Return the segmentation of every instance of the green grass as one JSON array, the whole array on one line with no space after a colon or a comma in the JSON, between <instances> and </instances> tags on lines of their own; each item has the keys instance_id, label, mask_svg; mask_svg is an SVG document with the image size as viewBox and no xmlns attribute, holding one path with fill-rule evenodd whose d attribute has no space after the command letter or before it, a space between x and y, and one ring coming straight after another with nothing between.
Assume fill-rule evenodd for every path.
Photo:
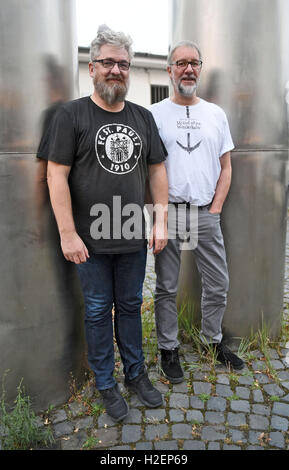
<instances>
[{"instance_id":1,"label":"green grass","mask_svg":"<svg viewBox=\"0 0 289 470\"><path fill-rule=\"evenodd\" d=\"M26 450L37 447L47 446L53 443L54 439L52 433L49 428L40 428L38 424L36 416L31 407L31 402L29 397L25 395L22 379L17 389L18 393L14 403L14 407L8 411L5 401L5 393L3 389L2 393L2 397L0 405L0 423L1 427L4 431L0 437L3 450Z\"/></svg>"}]
</instances>

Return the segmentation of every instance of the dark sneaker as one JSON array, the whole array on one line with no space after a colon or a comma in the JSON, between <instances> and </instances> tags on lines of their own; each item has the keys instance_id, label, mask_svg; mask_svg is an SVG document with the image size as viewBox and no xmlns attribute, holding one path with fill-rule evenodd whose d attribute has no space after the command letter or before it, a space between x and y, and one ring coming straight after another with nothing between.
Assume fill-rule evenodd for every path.
<instances>
[{"instance_id":1,"label":"dark sneaker","mask_svg":"<svg viewBox=\"0 0 289 470\"><path fill-rule=\"evenodd\" d=\"M167 379L173 384L180 383L184 380L184 376L183 371L180 364L178 352L178 348L172 349L174 350L169 350L161 349L161 367L164 374Z\"/></svg>"},{"instance_id":2,"label":"dark sneaker","mask_svg":"<svg viewBox=\"0 0 289 470\"><path fill-rule=\"evenodd\" d=\"M245 365L244 361L235 354L226 346L221 342L221 343L216 344L215 348L217 354L217 358L220 362L228 367L232 367L234 369L239 370L243 369Z\"/></svg>"},{"instance_id":3,"label":"dark sneaker","mask_svg":"<svg viewBox=\"0 0 289 470\"><path fill-rule=\"evenodd\" d=\"M129 409L127 403L120 393L117 383L115 386L104 390L99 391L102 397L105 408L107 413L113 420L113 421L118 422L124 419L128 414Z\"/></svg>"},{"instance_id":4,"label":"dark sneaker","mask_svg":"<svg viewBox=\"0 0 289 470\"><path fill-rule=\"evenodd\" d=\"M163 399L161 393L155 388L154 388L149 379L146 371L142 371L137 377L131 380L125 379L125 385L130 391L135 392L142 403L147 406L153 408L158 407L163 405Z\"/></svg>"}]
</instances>

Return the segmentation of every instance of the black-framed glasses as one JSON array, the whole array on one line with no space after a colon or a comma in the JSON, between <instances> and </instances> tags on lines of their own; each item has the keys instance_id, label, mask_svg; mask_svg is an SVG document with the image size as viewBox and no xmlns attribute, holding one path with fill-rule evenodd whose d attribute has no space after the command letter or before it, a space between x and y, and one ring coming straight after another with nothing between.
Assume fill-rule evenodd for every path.
<instances>
[{"instance_id":1,"label":"black-framed glasses","mask_svg":"<svg viewBox=\"0 0 289 470\"><path fill-rule=\"evenodd\" d=\"M94 60L91 62L96 62L101 63L104 68L108 69L112 69L117 63L119 70L125 71L129 70L131 64L129 62L125 61L115 61L111 59L97 59L99 60Z\"/></svg>"},{"instance_id":2,"label":"black-framed glasses","mask_svg":"<svg viewBox=\"0 0 289 470\"><path fill-rule=\"evenodd\" d=\"M186 68L188 67L189 63L193 69L199 69L202 67L202 63L204 63L200 60L195 60L191 61L183 60L179 60L174 63L173 63L169 65L175 65L179 68L187 69Z\"/></svg>"}]
</instances>

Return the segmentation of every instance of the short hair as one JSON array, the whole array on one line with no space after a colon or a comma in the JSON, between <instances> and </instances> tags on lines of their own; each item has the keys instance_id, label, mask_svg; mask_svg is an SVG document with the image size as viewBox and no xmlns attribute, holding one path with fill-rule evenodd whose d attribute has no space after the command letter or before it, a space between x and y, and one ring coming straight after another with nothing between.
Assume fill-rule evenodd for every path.
<instances>
[{"instance_id":1,"label":"short hair","mask_svg":"<svg viewBox=\"0 0 289 470\"><path fill-rule=\"evenodd\" d=\"M130 36L126 35L122 32L116 32L112 30L106 25L101 25L98 29L97 35L91 44L90 49L90 57L92 61L100 55L100 47L106 44L110 44L119 47L125 48L128 53L129 57L129 61L131 61L134 54L132 48L132 40Z\"/></svg>"},{"instance_id":2,"label":"short hair","mask_svg":"<svg viewBox=\"0 0 289 470\"><path fill-rule=\"evenodd\" d=\"M201 52L197 44L191 41L187 40L184 40L179 42L170 49L169 52L167 60L168 65L172 64L171 63L172 57L177 48L185 46L185 47L189 47L197 50L200 60L202 60L202 57Z\"/></svg>"}]
</instances>

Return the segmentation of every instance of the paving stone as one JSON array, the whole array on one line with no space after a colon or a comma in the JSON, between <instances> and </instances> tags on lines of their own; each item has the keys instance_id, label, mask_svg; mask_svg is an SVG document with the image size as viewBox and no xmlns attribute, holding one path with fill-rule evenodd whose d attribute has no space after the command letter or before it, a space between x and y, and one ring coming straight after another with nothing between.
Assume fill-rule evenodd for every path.
<instances>
[{"instance_id":1,"label":"paving stone","mask_svg":"<svg viewBox=\"0 0 289 470\"><path fill-rule=\"evenodd\" d=\"M139 441L141 438L141 426L135 425L123 425L122 430L122 435L121 439L123 443L127 443L131 442L131 443Z\"/></svg>"},{"instance_id":2,"label":"paving stone","mask_svg":"<svg viewBox=\"0 0 289 470\"><path fill-rule=\"evenodd\" d=\"M272 367L276 370L285 369L285 367L284 363L279 360L272 360L271 363Z\"/></svg>"},{"instance_id":3,"label":"paving stone","mask_svg":"<svg viewBox=\"0 0 289 470\"><path fill-rule=\"evenodd\" d=\"M155 450L167 450L169 451L174 450L178 450L178 446L177 441L158 441L160 442L155 442L154 445Z\"/></svg>"},{"instance_id":4,"label":"paving stone","mask_svg":"<svg viewBox=\"0 0 289 470\"><path fill-rule=\"evenodd\" d=\"M108 447L108 450L113 450L117 451L122 450L131 450L130 446L126 445L118 445L120 446Z\"/></svg>"},{"instance_id":5,"label":"paving stone","mask_svg":"<svg viewBox=\"0 0 289 470\"><path fill-rule=\"evenodd\" d=\"M63 436L68 435L72 433L74 429L74 425L70 422L66 421L57 424L53 426L54 433L56 438Z\"/></svg>"},{"instance_id":6,"label":"paving stone","mask_svg":"<svg viewBox=\"0 0 289 470\"><path fill-rule=\"evenodd\" d=\"M85 413L87 411L87 407L82 403L76 401L68 405L69 410L73 418Z\"/></svg>"},{"instance_id":7,"label":"paving stone","mask_svg":"<svg viewBox=\"0 0 289 470\"><path fill-rule=\"evenodd\" d=\"M183 449L186 450L205 450L205 443L201 441L193 440L185 440L183 445Z\"/></svg>"},{"instance_id":8,"label":"paving stone","mask_svg":"<svg viewBox=\"0 0 289 470\"><path fill-rule=\"evenodd\" d=\"M289 394L285 395L287 396L282 397L282 401L284 401L289 402Z\"/></svg>"},{"instance_id":9,"label":"paving stone","mask_svg":"<svg viewBox=\"0 0 289 470\"><path fill-rule=\"evenodd\" d=\"M229 433L233 442L236 443L246 443L247 441L247 439L245 437L244 432L239 430L233 429L229 429Z\"/></svg>"},{"instance_id":10,"label":"paving stone","mask_svg":"<svg viewBox=\"0 0 289 470\"><path fill-rule=\"evenodd\" d=\"M246 450L265 450L263 447L259 446L255 446L249 445L251 446L248 446Z\"/></svg>"},{"instance_id":11,"label":"paving stone","mask_svg":"<svg viewBox=\"0 0 289 470\"><path fill-rule=\"evenodd\" d=\"M156 386L157 390L159 390L161 394L165 395L169 390L169 385L167 384L165 384L159 381L157 381L155 385L155 388Z\"/></svg>"},{"instance_id":12,"label":"paving stone","mask_svg":"<svg viewBox=\"0 0 289 470\"><path fill-rule=\"evenodd\" d=\"M198 371L193 373L193 380L196 381L205 381L207 377L208 374L205 372Z\"/></svg>"},{"instance_id":13,"label":"paving stone","mask_svg":"<svg viewBox=\"0 0 289 470\"><path fill-rule=\"evenodd\" d=\"M268 406L256 404L253 404L252 407L252 412L256 414L264 415L265 416L269 416L271 411L270 407Z\"/></svg>"},{"instance_id":14,"label":"paving stone","mask_svg":"<svg viewBox=\"0 0 289 470\"><path fill-rule=\"evenodd\" d=\"M51 420L51 421L53 424L57 424L59 423L67 420L67 416L65 410L63 409L55 411L52 415Z\"/></svg>"},{"instance_id":15,"label":"paving stone","mask_svg":"<svg viewBox=\"0 0 289 470\"><path fill-rule=\"evenodd\" d=\"M220 450L220 444L217 442L209 442L208 445L208 450Z\"/></svg>"},{"instance_id":16,"label":"paving stone","mask_svg":"<svg viewBox=\"0 0 289 470\"><path fill-rule=\"evenodd\" d=\"M153 440L157 438L162 438L167 435L169 430L167 424L158 424L156 425L146 425L145 430L145 439L149 440Z\"/></svg>"},{"instance_id":17,"label":"paving stone","mask_svg":"<svg viewBox=\"0 0 289 470\"><path fill-rule=\"evenodd\" d=\"M173 392L182 393L188 393L188 386L187 382L184 381L184 382L177 384L173 384Z\"/></svg>"},{"instance_id":18,"label":"paving stone","mask_svg":"<svg viewBox=\"0 0 289 470\"><path fill-rule=\"evenodd\" d=\"M125 424L140 424L142 421L142 414L140 410L135 408L129 408L129 411L127 416L122 422Z\"/></svg>"},{"instance_id":19,"label":"paving stone","mask_svg":"<svg viewBox=\"0 0 289 470\"><path fill-rule=\"evenodd\" d=\"M281 397L286 393L276 384L270 384L268 385L264 385L264 387L263 387L266 392L267 393L272 396L276 396Z\"/></svg>"},{"instance_id":20,"label":"paving stone","mask_svg":"<svg viewBox=\"0 0 289 470\"><path fill-rule=\"evenodd\" d=\"M100 428L105 427L109 427L116 426L116 424L112 419L107 413L102 413L98 419L98 427Z\"/></svg>"},{"instance_id":21,"label":"paving stone","mask_svg":"<svg viewBox=\"0 0 289 470\"><path fill-rule=\"evenodd\" d=\"M184 412L182 410L178 409L173 409L169 411L170 422L183 422L184 420Z\"/></svg>"},{"instance_id":22,"label":"paving stone","mask_svg":"<svg viewBox=\"0 0 289 470\"><path fill-rule=\"evenodd\" d=\"M276 429L282 431L288 431L288 419L273 415L271 419L271 427L272 429Z\"/></svg>"},{"instance_id":23,"label":"paving stone","mask_svg":"<svg viewBox=\"0 0 289 470\"><path fill-rule=\"evenodd\" d=\"M250 430L249 433L248 437L250 445L251 444L256 444L260 445L260 436L262 436L262 432L260 431L254 431Z\"/></svg>"},{"instance_id":24,"label":"paving stone","mask_svg":"<svg viewBox=\"0 0 289 470\"><path fill-rule=\"evenodd\" d=\"M241 447L233 445L224 444L223 449L224 450L242 450Z\"/></svg>"},{"instance_id":25,"label":"paving stone","mask_svg":"<svg viewBox=\"0 0 289 470\"><path fill-rule=\"evenodd\" d=\"M242 400L232 400L230 404L231 406L232 411L249 412L250 412L250 404L248 401Z\"/></svg>"},{"instance_id":26,"label":"paving stone","mask_svg":"<svg viewBox=\"0 0 289 470\"><path fill-rule=\"evenodd\" d=\"M166 413L165 409L152 409L148 410L145 410L145 417L148 422L153 421L164 421L164 420L166 417Z\"/></svg>"},{"instance_id":27,"label":"paving stone","mask_svg":"<svg viewBox=\"0 0 289 470\"><path fill-rule=\"evenodd\" d=\"M225 385L217 384L216 387L216 394L223 397L229 397L233 395L233 392L229 386Z\"/></svg>"},{"instance_id":28,"label":"paving stone","mask_svg":"<svg viewBox=\"0 0 289 470\"><path fill-rule=\"evenodd\" d=\"M205 421L210 424L221 424L225 422L225 417L224 413L220 412L211 411L207 411L205 414Z\"/></svg>"},{"instance_id":29,"label":"paving stone","mask_svg":"<svg viewBox=\"0 0 289 470\"><path fill-rule=\"evenodd\" d=\"M228 424L231 426L242 426L247 424L246 421L246 415L243 413L233 413L229 412L227 418Z\"/></svg>"},{"instance_id":30,"label":"paving stone","mask_svg":"<svg viewBox=\"0 0 289 470\"><path fill-rule=\"evenodd\" d=\"M92 416L88 416L84 418L79 418L79 419L75 421L75 429L81 429L79 430L87 429L91 429L89 428L93 427L94 421Z\"/></svg>"},{"instance_id":31,"label":"paving stone","mask_svg":"<svg viewBox=\"0 0 289 470\"><path fill-rule=\"evenodd\" d=\"M97 442L94 447L95 448L105 448L117 445L119 443L118 440L118 432L117 428L112 428L104 429L106 428L102 428L100 429L94 429L91 431L91 435L95 438Z\"/></svg>"},{"instance_id":32,"label":"paving stone","mask_svg":"<svg viewBox=\"0 0 289 470\"><path fill-rule=\"evenodd\" d=\"M202 382L193 382L193 388L194 392L196 395L207 394L209 395L211 392L212 386L210 383Z\"/></svg>"},{"instance_id":33,"label":"paving stone","mask_svg":"<svg viewBox=\"0 0 289 470\"><path fill-rule=\"evenodd\" d=\"M285 389L289 389L289 381L285 381L283 382L282 383L282 387L287 388Z\"/></svg>"},{"instance_id":34,"label":"paving stone","mask_svg":"<svg viewBox=\"0 0 289 470\"><path fill-rule=\"evenodd\" d=\"M239 379L239 384L242 385L252 385L254 381L254 378L250 376L244 375L245 376L240 376Z\"/></svg>"},{"instance_id":35,"label":"paving stone","mask_svg":"<svg viewBox=\"0 0 289 470\"><path fill-rule=\"evenodd\" d=\"M200 409L204 409L205 406L204 401L199 398L195 396L191 397L190 398L190 406L193 408Z\"/></svg>"},{"instance_id":36,"label":"paving stone","mask_svg":"<svg viewBox=\"0 0 289 470\"><path fill-rule=\"evenodd\" d=\"M224 426L204 426L202 429L202 434L201 436L202 440L213 441L224 440L226 436L225 434L225 430Z\"/></svg>"},{"instance_id":37,"label":"paving stone","mask_svg":"<svg viewBox=\"0 0 289 470\"><path fill-rule=\"evenodd\" d=\"M230 384L230 380L229 380L228 376L227 376L224 374L219 374L217 377L217 383L221 384L228 385Z\"/></svg>"},{"instance_id":38,"label":"paving stone","mask_svg":"<svg viewBox=\"0 0 289 470\"><path fill-rule=\"evenodd\" d=\"M189 398L187 395L179 393L172 393L170 397L169 403L171 408L183 408L187 409L189 406Z\"/></svg>"},{"instance_id":39,"label":"paving stone","mask_svg":"<svg viewBox=\"0 0 289 470\"><path fill-rule=\"evenodd\" d=\"M66 439L61 439L61 450L80 450L84 447L83 446L87 440L88 436L86 432L83 430L79 432L67 437Z\"/></svg>"},{"instance_id":40,"label":"paving stone","mask_svg":"<svg viewBox=\"0 0 289 470\"><path fill-rule=\"evenodd\" d=\"M136 443L136 450L152 450L153 448L153 446L151 442L138 442L140 443Z\"/></svg>"},{"instance_id":41,"label":"paving stone","mask_svg":"<svg viewBox=\"0 0 289 470\"><path fill-rule=\"evenodd\" d=\"M236 395L243 399L249 399L250 395L250 390L248 388L244 387L236 387Z\"/></svg>"},{"instance_id":42,"label":"paving stone","mask_svg":"<svg viewBox=\"0 0 289 470\"><path fill-rule=\"evenodd\" d=\"M270 446L277 447L283 449L285 444L284 437L282 433L283 432L270 432L269 437L271 439L270 444Z\"/></svg>"},{"instance_id":43,"label":"paving stone","mask_svg":"<svg viewBox=\"0 0 289 470\"><path fill-rule=\"evenodd\" d=\"M199 362L199 355L197 354L192 353L188 352L187 351L184 355L185 361L189 363L195 363Z\"/></svg>"},{"instance_id":44,"label":"paving stone","mask_svg":"<svg viewBox=\"0 0 289 470\"><path fill-rule=\"evenodd\" d=\"M203 413L198 410L188 410L186 416L187 421L193 423L199 422L197 423L203 423L204 421Z\"/></svg>"},{"instance_id":45,"label":"paving stone","mask_svg":"<svg viewBox=\"0 0 289 470\"><path fill-rule=\"evenodd\" d=\"M280 371L282 372L278 372L277 375L279 379L285 381L289 381L289 372L287 371Z\"/></svg>"},{"instance_id":46,"label":"paving stone","mask_svg":"<svg viewBox=\"0 0 289 470\"><path fill-rule=\"evenodd\" d=\"M267 384L272 382L272 380L265 374L255 374L255 377L258 381L258 383L264 385L262 384Z\"/></svg>"},{"instance_id":47,"label":"paving stone","mask_svg":"<svg viewBox=\"0 0 289 470\"><path fill-rule=\"evenodd\" d=\"M211 397L207 402L207 408L208 410L221 411L225 411L227 404L226 400L224 398L218 397Z\"/></svg>"},{"instance_id":48,"label":"paving stone","mask_svg":"<svg viewBox=\"0 0 289 470\"><path fill-rule=\"evenodd\" d=\"M264 402L264 398L262 393L261 390L253 390L253 398L254 402L264 403L262 402Z\"/></svg>"},{"instance_id":49,"label":"paving stone","mask_svg":"<svg viewBox=\"0 0 289 470\"><path fill-rule=\"evenodd\" d=\"M188 439L192 437L192 426L187 424L176 424L172 425L172 437L176 439Z\"/></svg>"},{"instance_id":50,"label":"paving stone","mask_svg":"<svg viewBox=\"0 0 289 470\"><path fill-rule=\"evenodd\" d=\"M253 361L252 364L252 368L255 372L256 370L260 371L264 370L268 367L267 366L265 361Z\"/></svg>"},{"instance_id":51,"label":"paving stone","mask_svg":"<svg viewBox=\"0 0 289 470\"><path fill-rule=\"evenodd\" d=\"M283 403L279 403L275 402L273 405L273 413L279 415L287 417L289 417L289 407L288 405Z\"/></svg>"},{"instance_id":52,"label":"paving stone","mask_svg":"<svg viewBox=\"0 0 289 470\"><path fill-rule=\"evenodd\" d=\"M267 351L269 352L270 359L279 359L279 356L276 350L271 348Z\"/></svg>"},{"instance_id":53,"label":"paving stone","mask_svg":"<svg viewBox=\"0 0 289 470\"><path fill-rule=\"evenodd\" d=\"M266 431L267 430L269 426L269 422L268 418L264 417L265 416L251 414L249 417L249 424L250 428L259 430Z\"/></svg>"}]
</instances>

